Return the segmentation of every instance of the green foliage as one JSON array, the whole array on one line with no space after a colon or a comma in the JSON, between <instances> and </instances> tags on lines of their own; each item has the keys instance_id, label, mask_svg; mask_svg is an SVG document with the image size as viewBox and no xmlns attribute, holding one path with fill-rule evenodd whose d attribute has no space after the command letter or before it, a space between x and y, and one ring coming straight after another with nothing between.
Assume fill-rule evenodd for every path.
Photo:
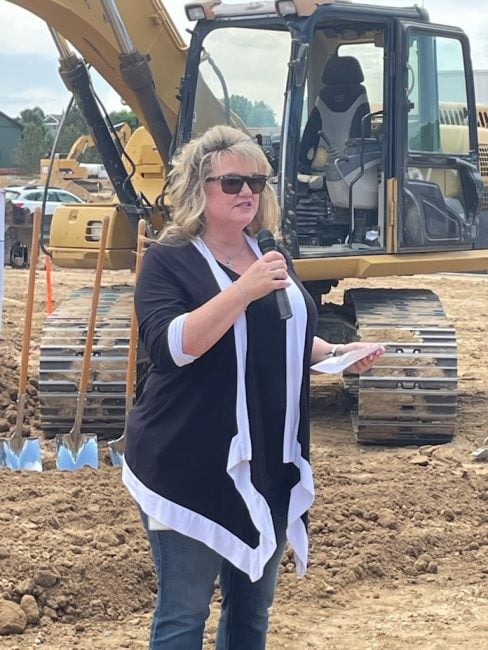
<instances>
[{"instance_id":1,"label":"green foliage","mask_svg":"<svg viewBox=\"0 0 488 650\"><path fill-rule=\"evenodd\" d=\"M256 101L252 101L246 97L239 95L231 95L230 100L230 109L239 116L248 127L269 127L278 126L275 114L271 107L262 100Z\"/></svg>"},{"instance_id":2,"label":"green foliage","mask_svg":"<svg viewBox=\"0 0 488 650\"><path fill-rule=\"evenodd\" d=\"M247 125L249 125L249 118L252 112L252 103L247 97L233 94L229 98L231 111L237 114L243 121Z\"/></svg>"},{"instance_id":3,"label":"green foliage","mask_svg":"<svg viewBox=\"0 0 488 650\"><path fill-rule=\"evenodd\" d=\"M78 138L81 134L78 127L73 124L69 125L65 124L57 142L56 151L58 153L65 154L67 155L72 145Z\"/></svg>"},{"instance_id":4,"label":"green foliage","mask_svg":"<svg viewBox=\"0 0 488 650\"><path fill-rule=\"evenodd\" d=\"M57 153L67 154L73 144L80 136L88 134L88 126L81 112L75 103L67 115L57 143L56 150Z\"/></svg>"},{"instance_id":5,"label":"green foliage","mask_svg":"<svg viewBox=\"0 0 488 650\"><path fill-rule=\"evenodd\" d=\"M76 103L74 103L66 117L64 128L73 127L78 133L78 135L87 134L88 132L88 125L82 113L78 107Z\"/></svg>"},{"instance_id":6,"label":"green foliage","mask_svg":"<svg viewBox=\"0 0 488 650\"><path fill-rule=\"evenodd\" d=\"M20 114L18 120L22 128L22 136L17 146L13 152L13 157L15 161L23 170L27 174L37 174L39 171L39 161L49 147L49 139L48 132L44 124L45 112L39 107L35 107L31 109L24 109Z\"/></svg>"},{"instance_id":7,"label":"green foliage","mask_svg":"<svg viewBox=\"0 0 488 650\"><path fill-rule=\"evenodd\" d=\"M113 125L117 125L123 122L127 122L133 131L140 126L139 120L133 111L122 110L120 111L112 111L109 115L111 121Z\"/></svg>"},{"instance_id":8,"label":"green foliage","mask_svg":"<svg viewBox=\"0 0 488 650\"><path fill-rule=\"evenodd\" d=\"M45 117L44 111L39 107L35 107L32 109L24 109L20 114L18 120L22 126L26 126L27 124L34 123L39 125L43 125L43 121Z\"/></svg>"},{"instance_id":9,"label":"green foliage","mask_svg":"<svg viewBox=\"0 0 488 650\"><path fill-rule=\"evenodd\" d=\"M39 163L41 158L49 157L53 144L54 138L48 131L44 124L45 114L41 108L36 107L22 110L18 119L23 129L21 140L13 153L14 159L26 174L37 174L39 170ZM73 144L82 136L87 136L89 132L88 125L76 102L71 108L64 121L63 127L57 142L56 153L67 155ZM109 113L112 124L117 125L126 121L133 131L140 125L136 116L132 111L122 110ZM78 162L89 163L101 163L101 158L95 146L89 146L78 158Z\"/></svg>"},{"instance_id":10,"label":"green foliage","mask_svg":"<svg viewBox=\"0 0 488 650\"><path fill-rule=\"evenodd\" d=\"M31 121L24 124L21 140L13 152L14 159L19 166L28 174L35 174L39 173L39 162L46 152L46 130L43 124L36 121Z\"/></svg>"},{"instance_id":11,"label":"green foliage","mask_svg":"<svg viewBox=\"0 0 488 650\"><path fill-rule=\"evenodd\" d=\"M101 163L102 161L98 149L94 146L89 146L85 151L79 158L78 161L84 163Z\"/></svg>"}]
</instances>

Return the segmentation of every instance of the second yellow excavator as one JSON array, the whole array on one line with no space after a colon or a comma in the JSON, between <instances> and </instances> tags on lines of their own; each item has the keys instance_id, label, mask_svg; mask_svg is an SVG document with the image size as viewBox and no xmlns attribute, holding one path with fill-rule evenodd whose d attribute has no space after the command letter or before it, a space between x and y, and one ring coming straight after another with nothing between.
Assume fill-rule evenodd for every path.
<instances>
[{"instance_id":1,"label":"second yellow excavator","mask_svg":"<svg viewBox=\"0 0 488 650\"><path fill-rule=\"evenodd\" d=\"M55 154L52 163L50 158L41 158L40 163L40 173L39 184L44 185L49 175L49 185L65 188L73 192L78 196L86 201L94 200L93 193L99 193L102 189L101 179L109 178L103 164L84 164L81 160L86 151L95 145L93 138L90 134L80 136L74 141L67 154ZM114 125L116 136L122 147L125 148L133 131L127 122Z\"/></svg>"}]
</instances>

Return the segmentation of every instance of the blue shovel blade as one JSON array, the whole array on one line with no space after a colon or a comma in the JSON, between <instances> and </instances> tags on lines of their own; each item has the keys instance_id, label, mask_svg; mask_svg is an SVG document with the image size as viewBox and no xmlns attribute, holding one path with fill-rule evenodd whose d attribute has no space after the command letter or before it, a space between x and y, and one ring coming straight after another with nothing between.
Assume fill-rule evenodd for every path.
<instances>
[{"instance_id":1,"label":"blue shovel blade","mask_svg":"<svg viewBox=\"0 0 488 650\"><path fill-rule=\"evenodd\" d=\"M24 439L22 446L19 452L14 452L11 447L8 441L3 441L2 445L5 458L5 465L13 470L42 471L42 467L40 441L36 438L29 439Z\"/></svg>"},{"instance_id":2,"label":"blue shovel blade","mask_svg":"<svg viewBox=\"0 0 488 650\"><path fill-rule=\"evenodd\" d=\"M111 461L113 466L121 466L123 465L125 445L125 431L122 436L117 439L108 441L108 446L110 454Z\"/></svg>"},{"instance_id":3,"label":"blue shovel blade","mask_svg":"<svg viewBox=\"0 0 488 650\"><path fill-rule=\"evenodd\" d=\"M111 461L113 466L122 466L123 464L124 455L114 450L109 446L110 455Z\"/></svg>"},{"instance_id":4,"label":"blue shovel blade","mask_svg":"<svg viewBox=\"0 0 488 650\"><path fill-rule=\"evenodd\" d=\"M98 453L97 435L86 435L78 449L72 449L69 443L65 438L65 435L58 435L56 438L57 450L56 465L59 470L74 471L85 466L89 466L95 469L99 468Z\"/></svg>"}]
</instances>

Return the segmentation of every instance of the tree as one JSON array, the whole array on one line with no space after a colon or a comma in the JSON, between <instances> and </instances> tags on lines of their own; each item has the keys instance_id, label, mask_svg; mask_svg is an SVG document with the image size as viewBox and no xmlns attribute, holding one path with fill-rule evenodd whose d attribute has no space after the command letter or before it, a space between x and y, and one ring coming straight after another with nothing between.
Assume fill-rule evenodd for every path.
<instances>
[{"instance_id":1,"label":"tree","mask_svg":"<svg viewBox=\"0 0 488 650\"><path fill-rule=\"evenodd\" d=\"M45 112L39 107L35 107L32 109L25 109L20 113L19 120L22 126L24 126L30 123L34 123L42 125L44 124Z\"/></svg>"},{"instance_id":2,"label":"tree","mask_svg":"<svg viewBox=\"0 0 488 650\"><path fill-rule=\"evenodd\" d=\"M140 124L137 117L133 111L122 110L120 111L112 111L109 115L112 124L116 125L124 122L128 123L133 132Z\"/></svg>"},{"instance_id":3,"label":"tree","mask_svg":"<svg viewBox=\"0 0 488 650\"><path fill-rule=\"evenodd\" d=\"M13 153L14 159L19 166L28 174L39 173L39 162L46 152L46 129L43 124L36 121L30 121L24 125L21 139L18 144Z\"/></svg>"},{"instance_id":4,"label":"tree","mask_svg":"<svg viewBox=\"0 0 488 650\"><path fill-rule=\"evenodd\" d=\"M22 136L17 146L13 152L14 159L26 174L39 173L39 160L45 153L49 145L48 140L48 132L44 124L45 114L43 110L39 107L35 107L31 109L24 109L20 114L18 120L22 128Z\"/></svg>"},{"instance_id":5,"label":"tree","mask_svg":"<svg viewBox=\"0 0 488 650\"><path fill-rule=\"evenodd\" d=\"M239 116L248 127L269 127L278 126L275 114L271 107L262 100L256 101L252 101L246 97L239 95L231 95L230 100L230 109Z\"/></svg>"},{"instance_id":6,"label":"tree","mask_svg":"<svg viewBox=\"0 0 488 650\"><path fill-rule=\"evenodd\" d=\"M82 135L87 135L89 131L87 123L78 106L74 104L66 116L57 144L56 149L56 153L68 153L74 142Z\"/></svg>"},{"instance_id":7,"label":"tree","mask_svg":"<svg viewBox=\"0 0 488 650\"><path fill-rule=\"evenodd\" d=\"M253 108L252 102L246 97L240 95L236 95L232 94L229 99L231 111L237 114L243 121L247 125L249 125L249 119L252 112Z\"/></svg>"},{"instance_id":8,"label":"tree","mask_svg":"<svg viewBox=\"0 0 488 650\"><path fill-rule=\"evenodd\" d=\"M44 124L45 113L39 106L21 111L18 120L23 129L21 139L13 154L15 162L28 174L39 173L39 159L49 157L52 149L54 138L48 131ZM90 132L86 121L78 106L74 103L65 118L62 130L59 136L56 147L56 153L67 154L78 138L89 135ZM124 110L110 112L109 117L113 125L127 122L133 131L140 125L136 115L131 111ZM88 163L101 163L100 155L94 145L87 148L83 154L79 156L78 161Z\"/></svg>"},{"instance_id":9,"label":"tree","mask_svg":"<svg viewBox=\"0 0 488 650\"><path fill-rule=\"evenodd\" d=\"M247 126L254 127L271 127L278 126L277 123L275 114L271 107L263 101L254 101L250 122Z\"/></svg>"},{"instance_id":10,"label":"tree","mask_svg":"<svg viewBox=\"0 0 488 650\"><path fill-rule=\"evenodd\" d=\"M78 131L80 135L88 133L88 125L81 111L75 101L66 117L65 123L65 127L71 126Z\"/></svg>"}]
</instances>

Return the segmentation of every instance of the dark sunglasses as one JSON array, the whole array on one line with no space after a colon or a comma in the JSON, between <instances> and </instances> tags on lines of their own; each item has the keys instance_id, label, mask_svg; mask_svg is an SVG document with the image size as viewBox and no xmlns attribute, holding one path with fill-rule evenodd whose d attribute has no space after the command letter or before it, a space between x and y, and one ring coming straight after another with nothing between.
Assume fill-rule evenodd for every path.
<instances>
[{"instance_id":1,"label":"dark sunglasses","mask_svg":"<svg viewBox=\"0 0 488 650\"><path fill-rule=\"evenodd\" d=\"M247 183L253 194L257 194L262 193L265 188L267 179L267 175L252 175L250 176L234 174L226 174L218 177L207 177L204 182L220 181L222 191L227 194L237 194L242 190L244 183Z\"/></svg>"}]
</instances>

